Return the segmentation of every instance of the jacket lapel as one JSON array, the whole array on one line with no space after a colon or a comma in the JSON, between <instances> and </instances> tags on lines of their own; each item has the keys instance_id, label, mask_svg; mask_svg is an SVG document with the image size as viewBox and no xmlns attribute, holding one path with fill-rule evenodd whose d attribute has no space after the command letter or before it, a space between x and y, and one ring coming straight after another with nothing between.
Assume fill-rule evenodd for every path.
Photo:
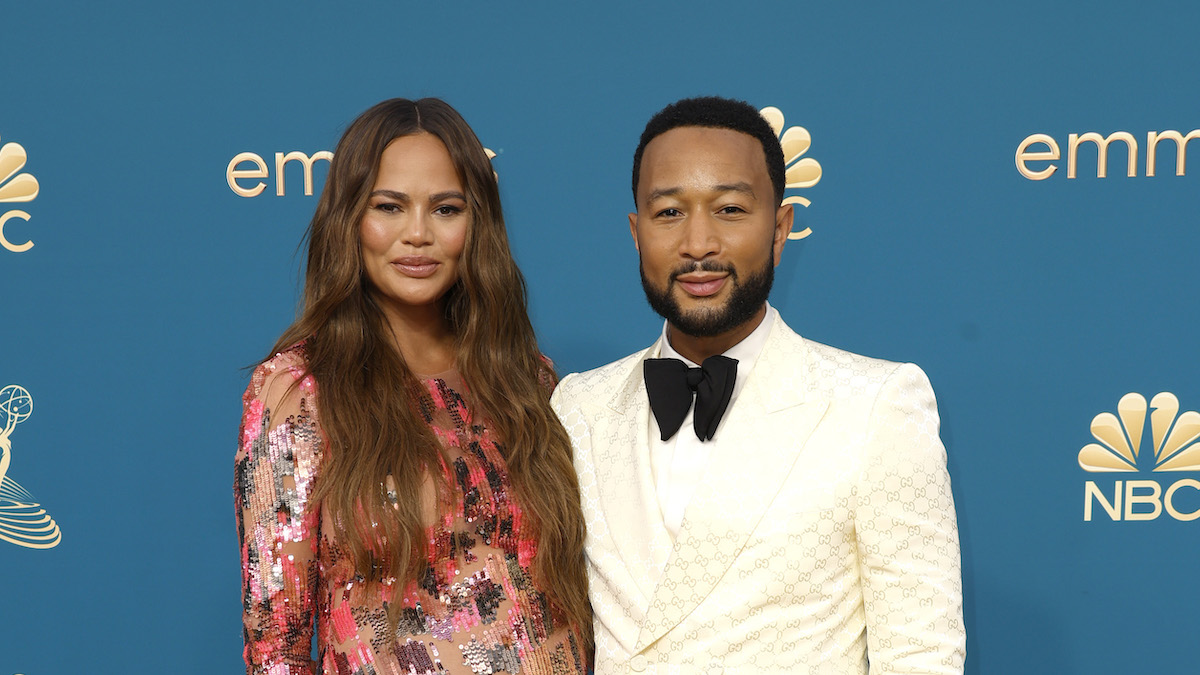
<instances>
[{"instance_id":1,"label":"jacket lapel","mask_svg":"<svg viewBox=\"0 0 1200 675\"><path fill-rule=\"evenodd\" d=\"M808 437L823 417L828 403L822 400L807 400L807 359L803 340L779 320L778 319L743 389L717 433L711 462L687 507L681 529L651 602L639 637L637 650L644 650L681 621L711 592L719 579L725 574L783 485Z\"/></svg>"},{"instance_id":2,"label":"jacket lapel","mask_svg":"<svg viewBox=\"0 0 1200 675\"><path fill-rule=\"evenodd\" d=\"M649 462L649 445L650 411L642 372L644 359L658 356L658 342L632 362L633 367L622 379L614 381L615 391L595 417L593 452L594 466L608 530L618 555L623 561L641 598L632 605L645 609L671 551L671 538L663 522Z\"/></svg>"}]
</instances>

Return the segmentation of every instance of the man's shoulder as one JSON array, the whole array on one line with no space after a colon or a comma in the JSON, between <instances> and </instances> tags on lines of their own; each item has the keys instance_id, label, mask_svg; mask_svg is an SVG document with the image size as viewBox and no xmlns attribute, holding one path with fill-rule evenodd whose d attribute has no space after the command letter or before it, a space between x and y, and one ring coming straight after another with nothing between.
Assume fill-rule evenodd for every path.
<instances>
[{"instance_id":1,"label":"man's shoulder","mask_svg":"<svg viewBox=\"0 0 1200 675\"><path fill-rule=\"evenodd\" d=\"M783 323L781 341L790 345L792 352L805 355L803 359L796 359L796 365L803 364L806 385L810 392L836 399L859 396L874 396L885 382L899 371L906 370L921 371L915 364L892 361L860 354L802 337L791 330Z\"/></svg>"},{"instance_id":2,"label":"man's shoulder","mask_svg":"<svg viewBox=\"0 0 1200 675\"><path fill-rule=\"evenodd\" d=\"M554 398L559 400L581 398L594 398L604 392L612 393L615 387L632 376L650 348L646 348L605 365L589 370L569 374L561 379L555 391Z\"/></svg>"},{"instance_id":3,"label":"man's shoulder","mask_svg":"<svg viewBox=\"0 0 1200 675\"><path fill-rule=\"evenodd\" d=\"M834 367L849 368L857 371L884 370L894 369L899 363L860 354L826 344L803 336L793 330L780 316L776 326L775 339L767 344L775 343L776 349L781 349L786 355L789 351L793 355L803 354L810 368L819 368Z\"/></svg>"},{"instance_id":4,"label":"man's shoulder","mask_svg":"<svg viewBox=\"0 0 1200 675\"><path fill-rule=\"evenodd\" d=\"M889 372L902 364L897 362L869 356L853 352L805 338L802 338L810 356L810 367L823 369L830 368L840 368L855 372L869 373L874 371Z\"/></svg>"}]
</instances>

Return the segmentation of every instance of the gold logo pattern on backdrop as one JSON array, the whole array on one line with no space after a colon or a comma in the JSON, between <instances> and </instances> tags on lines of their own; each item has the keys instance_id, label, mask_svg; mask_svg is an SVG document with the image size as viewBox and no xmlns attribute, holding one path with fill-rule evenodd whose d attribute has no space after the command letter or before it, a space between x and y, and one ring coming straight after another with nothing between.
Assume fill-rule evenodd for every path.
<instances>
[{"instance_id":1,"label":"gold logo pattern on backdrop","mask_svg":"<svg viewBox=\"0 0 1200 675\"><path fill-rule=\"evenodd\" d=\"M37 197L39 190L39 184L36 178L28 173L18 173L26 166L27 154L23 146L11 142L0 146L0 210L3 210L5 204L28 202ZM20 243L13 243L5 235L5 226L12 218L19 218L27 222L31 218L30 214L22 210L15 209L0 213L0 246L9 251L17 253L25 252L35 246L31 240Z\"/></svg>"},{"instance_id":2,"label":"gold logo pattern on backdrop","mask_svg":"<svg viewBox=\"0 0 1200 675\"><path fill-rule=\"evenodd\" d=\"M769 106L761 110L760 114L768 121L780 140L783 151L786 169L785 180L787 189L799 189L811 187L818 183L822 175L822 168L817 160L803 156L811 144L811 134L802 126L785 127L785 119L783 114L777 107ZM783 204L795 204L806 207L812 203L806 197L792 195L784 197ZM812 229L806 227L803 231L790 233L787 238L795 240L805 238L812 234Z\"/></svg>"},{"instance_id":3,"label":"gold logo pattern on backdrop","mask_svg":"<svg viewBox=\"0 0 1200 675\"><path fill-rule=\"evenodd\" d=\"M245 198L253 198L263 194L267 187L265 180L270 180L272 175L269 165L261 155L253 152L242 152L234 156L228 164L225 176L228 185L233 193ZM321 150L310 156L300 151L274 153L274 180L276 187L274 192L275 196L284 197L287 193L287 184L285 176L285 169L289 163L300 163L304 196L313 196L315 191L314 180L314 164L318 161L332 162L334 154L327 150ZM498 154L485 146L484 150L490 160L494 159ZM252 185L244 181L255 181Z\"/></svg>"},{"instance_id":4,"label":"gold logo pattern on backdrop","mask_svg":"<svg viewBox=\"0 0 1200 675\"><path fill-rule=\"evenodd\" d=\"M12 457L12 447L11 434L17 425L31 416L33 409L33 399L27 390L18 385L9 385L0 389L0 469L0 540L28 548L39 549L51 548L58 545L61 540L61 533L57 524L33 498L31 494L8 475Z\"/></svg>"},{"instance_id":5,"label":"gold logo pattern on backdrop","mask_svg":"<svg viewBox=\"0 0 1200 675\"><path fill-rule=\"evenodd\" d=\"M1094 154L1088 149L1084 151L1089 157L1095 156L1096 178L1108 177L1108 159L1110 146L1116 143L1125 160L1125 175L1130 178L1138 176L1139 158L1138 136L1125 131L1116 131L1104 136L1097 132L1069 133L1066 142L1066 179L1076 179L1078 174L1079 151L1082 146L1089 144L1095 147ZM1059 164L1049 162L1058 162L1064 155L1058 141L1048 134L1036 133L1028 136L1018 144L1015 156L1016 168L1021 175L1030 180L1039 181L1049 178L1058 170ZM1186 172L1186 159L1187 145L1194 140L1200 140L1200 129L1193 129L1185 135L1175 130L1150 131L1145 134L1145 177L1154 177L1158 172L1159 145L1164 141L1173 142L1163 147L1174 149L1175 157L1175 176L1184 176Z\"/></svg>"},{"instance_id":6,"label":"gold logo pattern on backdrop","mask_svg":"<svg viewBox=\"0 0 1200 675\"><path fill-rule=\"evenodd\" d=\"M1094 418L1090 427L1093 437L1101 443L1090 443L1080 450L1078 456L1079 466L1089 472L1137 472L1138 458L1143 451L1153 452L1153 471L1200 471L1200 443L1194 443L1200 436L1200 412L1188 411L1178 414L1180 406L1176 396L1168 392L1161 392L1153 397L1148 405L1145 397L1136 393L1128 393L1118 401L1117 416L1110 412L1101 413ZM1153 447L1142 449L1142 438L1147 416L1150 422Z\"/></svg>"},{"instance_id":7,"label":"gold logo pattern on backdrop","mask_svg":"<svg viewBox=\"0 0 1200 675\"><path fill-rule=\"evenodd\" d=\"M1174 521L1193 522L1200 519L1200 481L1193 477L1167 476L1164 472L1200 472L1200 413L1189 411L1181 413L1178 398L1167 391L1155 395L1148 404L1144 396L1137 393L1125 394L1118 403L1116 414L1105 412L1095 416L1089 428L1097 443L1088 443L1078 453L1078 465L1094 477L1084 482L1083 521L1107 519L1114 522L1153 521L1165 515ZM1153 446L1147 447L1142 440L1149 419L1149 440ZM1152 473L1140 473L1138 465L1149 468ZM1104 474L1120 480L1105 479Z\"/></svg>"}]
</instances>

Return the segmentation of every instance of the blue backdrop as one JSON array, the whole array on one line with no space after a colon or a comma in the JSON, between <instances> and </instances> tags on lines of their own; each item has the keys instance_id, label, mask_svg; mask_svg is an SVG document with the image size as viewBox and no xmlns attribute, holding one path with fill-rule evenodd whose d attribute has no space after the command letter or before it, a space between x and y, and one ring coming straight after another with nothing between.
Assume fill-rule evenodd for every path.
<instances>
[{"instance_id":1,"label":"blue backdrop","mask_svg":"<svg viewBox=\"0 0 1200 675\"><path fill-rule=\"evenodd\" d=\"M797 216L813 235L787 244L772 300L792 327L813 340L925 367L937 391L960 519L971 674L1121 675L1195 670L1200 550L1200 463L1155 472L1175 446L1158 453L1147 409L1128 411L1108 437L1091 423L1129 393L1172 393L1179 402L1178 450L1191 453L1187 412L1200 407L1195 356L1199 159L1176 176L1176 142L1147 143L1147 134L1200 128L1195 2L994 3L979 7L938 3L729 2L458 2L450 3L6 3L0 6L0 244L0 388L0 474L0 599L0 675L99 673L232 673L241 671L240 576L230 485L245 367L260 359L295 313L301 237L317 198L305 195L302 162L286 163L280 197L275 153L330 151L349 120L384 97L440 95L458 108L493 151L515 251L528 281L542 347L564 373L597 366L649 344L661 325L643 301L625 215L632 207L628 170L638 134L651 113L679 97L715 93L774 107L810 133L821 180L789 194L812 200ZM1111 466L1121 468L1122 443L1143 449L1122 472L1086 471L1077 459L1082 447L1105 440ZM229 184L230 161L244 152L261 156L267 177L235 179L242 190L265 184L258 196L242 197ZM1136 142L1134 176L1127 176L1128 144L1116 137L1106 147L1107 176L1096 177L1100 145L1076 137L1126 131ZM1026 144L1026 173L1057 168L1039 181L1022 174L1017 148L1035 133L1050 138ZM317 160L312 171L318 192L328 164Z\"/></svg>"}]
</instances>

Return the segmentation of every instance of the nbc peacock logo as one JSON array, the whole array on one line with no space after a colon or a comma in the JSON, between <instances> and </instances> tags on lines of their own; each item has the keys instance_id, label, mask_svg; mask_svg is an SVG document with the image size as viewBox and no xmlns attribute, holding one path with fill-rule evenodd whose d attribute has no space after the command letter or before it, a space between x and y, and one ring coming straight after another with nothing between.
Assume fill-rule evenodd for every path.
<instances>
[{"instance_id":1,"label":"nbc peacock logo","mask_svg":"<svg viewBox=\"0 0 1200 675\"><path fill-rule=\"evenodd\" d=\"M4 209L6 204L29 202L38 196L39 184L36 178L28 173L20 173L27 163L27 154L23 146L12 142L0 146L0 210ZM15 217L28 222L31 217L29 213L18 209L13 209L0 214L0 246L14 253L26 252L34 246L31 239L21 243L12 243L5 234L5 225Z\"/></svg>"},{"instance_id":2,"label":"nbc peacock logo","mask_svg":"<svg viewBox=\"0 0 1200 675\"><path fill-rule=\"evenodd\" d=\"M786 166L785 181L785 188L789 190L808 188L818 184L822 175L822 168L818 161L812 158L803 156L811 146L811 136L807 129L801 126L785 127L785 118L780 109L770 106L762 109L760 113L768 122L780 140ZM794 204L806 207L812 202L804 196L792 195L784 197L783 204ZM803 231L790 233L787 238L796 240L805 238L812 234L812 229L806 227Z\"/></svg>"},{"instance_id":3,"label":"nbc peacock logo","mask_svg":"<svg viewBox=\"0 0 1200 675\"><path fill-rule=\"evenodd\" d=\"M29 418L33 411L33 399L26 389L18 385L9 385L0 389L0 470L0 539L26 548L45 549L57 546L61 540L61 533L57 524L33 498L31 494L8 475L13 453L11 435L16 426Z\"/></svg>"},{"instance_id":4,"label":"nbc peacock logo","mask_svg":"<svg viewBox=\"0 0 1200 675\"><path fill-rule=\"evenodd\" d=\"M1180 412L1180 405L1176 395L1161 391L1148 402L1140 393L1128 393L1119 400L1116 414L1105 412L1094 417L1090 429L1096 443L1088 443L1078 452L1078 463L1086 472L1125 474L1143 472L1159 474L1178 472L1200 472L1200 413L1193 411ZM1140 521L1157 519L1164 511L1175 520L1192 521L1200 518L1200 480L1184 477L1165 486L1157 479L1114 480L1111 489L1111 499L1095 480L1085 481L1084 521L1092 521L1093 505L1098 503L1112 521Z\"/></svg>"}]
</instances>

